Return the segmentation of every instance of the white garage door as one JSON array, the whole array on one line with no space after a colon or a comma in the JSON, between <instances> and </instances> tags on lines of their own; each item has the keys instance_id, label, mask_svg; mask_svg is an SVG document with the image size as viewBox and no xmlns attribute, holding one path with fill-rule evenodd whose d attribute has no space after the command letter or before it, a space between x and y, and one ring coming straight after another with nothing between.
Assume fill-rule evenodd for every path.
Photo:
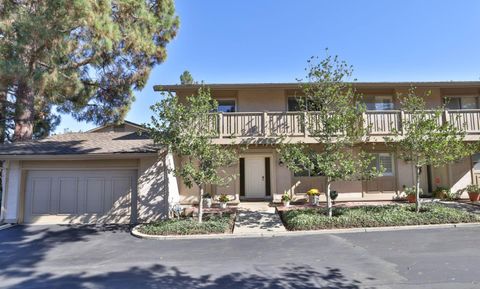
<instances>
[{"instance_id":1,"label":"white garage door","mask_svg":"<svg viewBox=\"0 0 480 289\"><path fill-rule=\"evenodd\" d=\"M28 171L25 195L24 223L129 223L131 216L131 199L136 193L136 171L128 170L100 170L84 170L58 171L36 170Z\"/></svg>"}]
</instances>

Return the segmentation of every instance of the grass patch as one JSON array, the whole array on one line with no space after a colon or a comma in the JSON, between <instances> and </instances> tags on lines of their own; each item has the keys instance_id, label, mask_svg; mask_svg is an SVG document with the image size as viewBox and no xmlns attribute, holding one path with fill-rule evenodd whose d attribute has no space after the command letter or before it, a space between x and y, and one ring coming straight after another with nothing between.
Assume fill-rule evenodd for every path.
<instances>
[{"instance_id":1,"label":"grass patch","mask_svg":"<svg viewBox=\"0 0 480 289\"><path fill-rule=\"evenodd\" d=\"M205 234L228 233L232 233L235 219L235 213L223 213L222 215L218 214L205 214L202 223L197 222L196 218L188 217L180 219L174 219L146 224L139 226L138 231L145 234L152 235L182 235Z\"/></svg>"},{"instance_id":2,"label":"grass patch","mask_svg":"<svg viewBox=\"0 0 480 289\"><path fill-rule=\"evenodd\" d=\"M304 209L292 210L280 212L281 218L287 230L313 230L339 228L373 227L390 226L421 225L433 224L462 223L480 222L480 215L463 211L459 209L450 208L440 204L424 204L420 213L416 214L414 205L397 205L375 206L364 206L345 208L333 208L333 218L326 217L326 208L312 209Z\"/></svg>"}]
</instances>

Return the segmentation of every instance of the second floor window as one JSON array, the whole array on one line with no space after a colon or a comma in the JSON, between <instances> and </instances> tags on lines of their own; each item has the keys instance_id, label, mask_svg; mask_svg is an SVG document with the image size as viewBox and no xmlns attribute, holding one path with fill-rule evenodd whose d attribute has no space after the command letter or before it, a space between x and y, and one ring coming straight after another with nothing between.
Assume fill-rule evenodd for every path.
<instances>
[{"instance_id":1,"label":"second floor window","mask_svg":"<svg viewBox=\"0 0 480 289\"><path fill-rule=\"evenodd\" d=\"M287 111L301 111L301 105L298 97L291 96L293 97L287 97Z\"/></svg>"},{"instance_id":2,"label":"second floor window","mask_svg":"<svg viewBox=\"0 0 480 289\"><path fill-rule=\"evenodd\" d=\"M233 99L217 99L218 104L218 108L217 111L226 113L229 112L235 112L236 110L236 101Z\"/></svg>"},{"instance_id":3,"label":"second floor window","mask_svg":"<svg viewBox=\"0 0 480 289\"><path fill-rule=\"evenodd\" d=\"M393 97L390 95L384 95L380 96L375 96L367 97L366 106L368 111L369 110L393 110L394 108Z\"/></svg>"},{"instance_id":4,"label":"second floor window","mask_svg":"<svg viewBox=\"0 0 480 289\"><path fill-rule=\"evenodd\" d=\"M457 97L451 96L453 97L445 97L445 101L447 109L475 109L479 108L478 103L478 97L474 96L469 96Z\"/></svg>"},{"instance_id":5,"label":"second floor window","mask_svg":"<svg viewBox=\"0 0 480 289\"><path fill-rule=\"evenodd\" d=\"M307 111L316 111L315 106L313 102L305 99L303 96L303 98L295 96L289 96L287 99L287 111L303 111L306 108L301 106L306 106Z\"/></svg>"}]
</instances>

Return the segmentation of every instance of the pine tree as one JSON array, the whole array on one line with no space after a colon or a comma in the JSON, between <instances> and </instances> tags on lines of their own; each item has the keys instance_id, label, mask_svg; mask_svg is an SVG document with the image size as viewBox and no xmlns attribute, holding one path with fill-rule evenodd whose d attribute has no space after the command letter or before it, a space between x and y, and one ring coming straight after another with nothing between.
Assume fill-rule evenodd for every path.
<instances>
[{"instance_id":1,"label":"pine tree","mask_svg":"<svg viewBox=\"0 0 480 289\"><path fill-rule=\"evenodd\" d=\"M194 84L194 80L192 75L191 74L188 70L185 70L180 76L180 81L182 85L189 85Z\"/></svg>"},{"instance_id":2,"label":"pine tree","mask_svg":"<svg viewBox=\"0 0 480 289\"><path fill-rule=\"evenodd\" d=\"M56 119L52 115L52 106L57 107L59 112L72 114L78 121L88 121L100 124L119 121L123 119L134 99L133 90L143 88L153 67L166 59L166 46L176 34L179 24L175 11L173 0L116 0L106 1L84 0L30 0L20 1L6 0L0 3L0 89L8 93L12 100L13 140L18 141L28 140L34 137L36 118L39 125L49 122L44 128L49 129Z\"/></svg>"}]
</instances>

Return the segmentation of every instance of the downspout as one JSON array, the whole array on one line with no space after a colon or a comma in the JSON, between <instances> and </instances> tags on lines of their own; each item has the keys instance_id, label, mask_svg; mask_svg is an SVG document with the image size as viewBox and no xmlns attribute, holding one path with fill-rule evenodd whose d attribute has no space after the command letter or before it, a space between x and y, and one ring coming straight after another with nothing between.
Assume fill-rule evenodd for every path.
<instances>
[{"instance_id":1,"label":"downspout","mask_svg":"<svg viewBox=\"0 0 480 289\"><path fill-rule=\"evenodd\" d=\"M8 173L10 162L8 161L2 161L1 171L2 183L2 194L0 212L0 223L4 222L5 216L5 210L7 195L6 190L7 192L8 184Z\"/></svg>"}]
</instances>

